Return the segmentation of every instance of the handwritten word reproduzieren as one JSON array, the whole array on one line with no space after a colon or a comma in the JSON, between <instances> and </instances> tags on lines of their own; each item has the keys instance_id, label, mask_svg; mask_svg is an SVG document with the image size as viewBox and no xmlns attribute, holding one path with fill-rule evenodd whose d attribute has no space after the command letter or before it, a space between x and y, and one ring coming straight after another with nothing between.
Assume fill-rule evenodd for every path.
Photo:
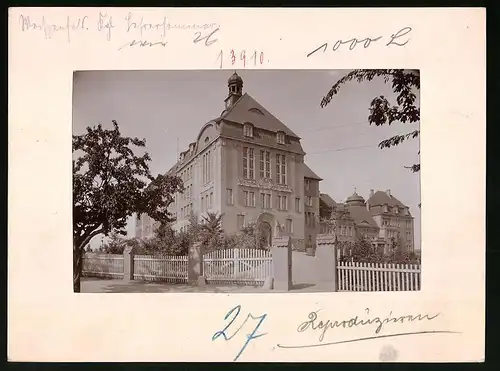
<instances>
[{"instance_id":1,"label":"handwritten word reproduzieren","mask_svg":"<svg viewBox=\"0 0 500 371\"><path fill-rule=\"evenodd\" d=\"M220 70L224 67L228 61L231 66L239 65L243 68L250 66L259 66L264 64L265 62L264 52L259 52L255 50L249 55L246 50L236 51L232 48L227 55L221 49L218 55L216 61L219 65Z\"/></svg>"},{"instance_id":2,"label":"handwritten word reproduzieren","mask_svg":"<svg viewBox=\"0 0 500 371\"><path fill-rule=\"evenodd\" d=\"M228 335L226 332L232 328L235 321L239 315L241 310L241 306L237 304L237 306L228 311L224 318L225 321L232 317L229 322L222 330L215 332L212 337L212 341L214 341L221 337L226 341L229 341L236 336L246 323L250 319L258 321L251 333L246 335L246 340L243 346L237 354L233 361L235 361L239 358L245 349L251 341L262 336L266 335L266 333L256 334L259 328L267 317L266 313L260 316L254 316L250 312L240 326L231 334L233 335Z\"/></svg>"},{"instance_id":3,"label":"handwritten word reproduzieren","mask_svg":"<svg viewBox=\"0 0 500 371\"><path fill-rule=\"evenodd\" d=\"M350 51L354 50L360 43L364 49L370 47L374 43L378 42L384 39L383 35L374 38L368 37L362 38L364 39L352 38L347 40L343 40L339 39L334 44L329 46L328 42L324 43L307 54L307 57L310 57L321 50L325 52L330 49L333 51L341 50L340 48L344 45L348 45L347 49ZM385 47L393 46L397 46L401 47L406 45L410 41L408 34L412 31L412 27L404 27L386 39Z\"/></svg>"},{"instance_id":4,"label":"handwritten word reproduzieren","mask_svg":"<svg viewBox=\"0 0 500 371\"><path fill-rule=\"evenodd\" d=\"M386 318L374 317L366 319L361 319L357 316L347 320L334 320L336 321L328 320L318 320L318 311L315 311L308 314L308 320L300 324L297 329L297 332L303 332L309 329L314 331L318 330L320 331L319 342L323 341L328 329L338 328L339 327L348 328L371 325L375 325L375 334L379 334L385 324L402 324L406 322L412 322L426 320L431 321L440 315L438 314L431 316L427 314L407 315L396 317L392 316L392 310Z\"/></svg>"}]
</instances>

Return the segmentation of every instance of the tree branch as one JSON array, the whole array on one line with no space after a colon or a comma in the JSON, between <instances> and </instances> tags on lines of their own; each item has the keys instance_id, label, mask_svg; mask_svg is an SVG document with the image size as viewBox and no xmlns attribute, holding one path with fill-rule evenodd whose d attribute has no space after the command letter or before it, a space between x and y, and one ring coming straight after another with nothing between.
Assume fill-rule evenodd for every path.
<instances>
[{"instance_id":1,"label":"tree branch","mask_svg":"<svg viewBox=\"0 0 500 371\"><path fill-rule=\"evenodd\" d=\"M83 249L87 243L89 243L92 238L99 234L104 232L104 228L100 228L92 232L81 242L77 248L79 249Z\"/></svg>"}]
</instances>

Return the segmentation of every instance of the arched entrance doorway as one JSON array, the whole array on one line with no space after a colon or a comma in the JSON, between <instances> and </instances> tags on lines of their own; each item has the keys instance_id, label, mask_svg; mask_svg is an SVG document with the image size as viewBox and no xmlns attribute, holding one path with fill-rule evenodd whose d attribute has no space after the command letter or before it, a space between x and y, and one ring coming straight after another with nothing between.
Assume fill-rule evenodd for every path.
<instances>
[{"instance_id":1,"label":"arched entrance doorway","mask_svg":"<svg viewBox=\"0 0 500 371\"><path fill-rule=\"evenodd\" d=\"M272 228L270 224L266 221L264 221L259 223L259 232L262 239L261 239L263 247L270 248L272 243Z\"/></svg>"},{"instance_id":2,"label":"arched entrance doorway","mask_svg":"<svg viewBox=\"0 0 500 371\"><path fill-rule=\"evenodd\" d=\"M272 227L275 219L273 215L267 212L260 214L257 220L257 225L261 247L268 248L272 247L272 243L273 231Z\"/></svg>"}]
</instances>

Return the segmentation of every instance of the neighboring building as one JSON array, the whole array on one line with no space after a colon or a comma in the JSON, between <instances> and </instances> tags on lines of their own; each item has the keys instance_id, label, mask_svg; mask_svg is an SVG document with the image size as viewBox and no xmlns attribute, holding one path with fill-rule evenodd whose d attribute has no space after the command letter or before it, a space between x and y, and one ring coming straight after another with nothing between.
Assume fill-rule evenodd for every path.
<instances>
[{"instance_id":1,"label":"neighboring building","mask_svg":"<svg viewBox=\"0 0 500 371\"><path fill-rule=\"evenodd\" d=\"M408 207L391 195L390 190L384 192L371 190L369 199L367 201L355 192L343 203L337 203L329 196L321 193L320 202L321 218L320 227L321 233L327 233L331 228L332 224L337 226L337 235L339 239L353 242L358 238L362 237L371 242L374 248L387 254L393 246L394 239L404 251L414 251L414 222ZM351 227L355 227L355 232L351 233Z\"/></svg>"},{"instance_id":2,"label":"neighboring building","mask_svg":"<svg viewBox=\"0 0 500 371\"><path fill-rule=\"evenodd\" d=\"M336 232L336 235L339 241L355 242L356 238L356 226L355 221L345 204L337 203L327 194L321 193L320 198L320 233L325 234ZM326 223L327 219L330 223Z\"/></svg>"},{"instance_id":3,"label":"neighboring building","mask_svg":"<svg viewBox=\"0 0 500 371\"><path fill-rule=\"evenodd\" d=\"M169 209L176 217L175 229L180 231L188 227L190 214L202 216L209 211L223 215L223 228L228 233L234 233L250 223L255 223L270 245L273 236L288 235L304 240L310 235L314 242L318 231L319 203L319 177L304 164L304 153L299 137L248 94L243 94L243 79L235 72L228 81L229 92L225 102L225 108L220 117L211 120L202 127L195 141L189 144L188 149L182 152L178 161L166 174L179 176L184 182L185 193L175 195L175 201ZM136 237L148 237L153 233L154 223L147 217L136 218Z\"/></svg>"},{"instance_id":4,"label":"neighboring building","mask_svg":"<svg viewBox=\"0 0 500 371\"><path fill-rule=\"evenodd\" d=\"M410 212L409 207L405 205L400 201L394 197L389 188L386 192L380 191L375 192L371 189L370 196L367 202L367 207L372 215L380 230L378 235L382 238L387 240L396 239L404 250L413 252L415 250L414 239L414 219Z\"/></svg>"},{"instance_id":5,"label":"neighboring building","mask_svg":"<svg viewBox=\"0 0 500 371\"><path fill-rule=\"evenodd\" d=\"M320 202L320 192L319 183L322 179L317 175L306 165L304 165L304 211L305 225L304 236L306 244L314 244L316 240L316 237L319 232L319 218L320 214L319 210ZM295 202L296 207L300 208L301 203L300 199L296 199Z\"/></svg>"}]
</instances>

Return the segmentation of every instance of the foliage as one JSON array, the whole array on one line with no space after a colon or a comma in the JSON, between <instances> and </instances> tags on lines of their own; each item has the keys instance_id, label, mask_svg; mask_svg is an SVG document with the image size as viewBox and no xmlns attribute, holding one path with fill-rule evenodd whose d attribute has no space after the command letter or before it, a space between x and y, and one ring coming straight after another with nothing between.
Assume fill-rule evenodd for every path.
<instances>
[{"instance_id":1,"label":"foliage","mask_svg":"<svg viewBox=\"0 0 500 371\"><path fill-rule=\"evenodd\" d=\"M126 246L126 240L119 234L115 232L112 232L109 240L102 248L102 252L109 254L123 254L124 250Z\"/></svg>"},{"instance_id":2,"label":"foliage","mask_svg":"<svg viewBox=\"0 0 500 371\"><path fill-rule=\"evenodd\" d=\"M371 103L369 110L368 122L377 126L385 125L386 124L390 125L395 122L406 123L414 123L420 121L420 109L416 104L416 96L414 91L420 89L420 76L418 70L389 69L374 69L370 70L353 70L337 81L323 98L321 102L322 109L329 104L335 95L337 95L341 86L349 82L354 81L360 82L373 80L376 77L382 77L386 83L392 81L392 89L397 95L396 99L397 105L392 105L387 98L382 95L374 98ZM396 135L379 143L380 149L396 146L406 140L418 138L421 130L417 129L402 135ZM414 172L420 171L420 164L415 164L406 168L410 168Z\"/></svg>"},{"instance_id":3,"label":"foliage","mask_svg":"<svg viewBox=\"0 0 500 371\"><path fill-rule=\"evenodd\" d=\"M382 251L376 251L368 240L361 238L354 243L346 242L339 242L338 246L343 249L344 245L342 244L348 244L348 250L351 253L341 257L340 261L349 261L365 263L379 263L402 264L420 264L421 260L419 255L413 252L409 252L403 251L399 243L396 239L392 239L391 245L391 250L388 255L384 255Z\"/></svg>"},{"instance_id":4,"label":"foliage","mask_svg":"<svg viewBox=\"0 0 500 371\"><path fill-rule=\"evenodd\" d=\"M203 245L206 252L214 250L221 246L223 242L223 232L222 225L223 215L218 215L215 213L208 212L207 216L203 216L203 222L199 229L199 237Z\"/></svg>"},{"instance_id":5,"label":"foliage","mask_svg":"<svg viewBox=\"0 0 500 371\"><path fill-rule=\"evenodd\" d=\"M372 245L368 240L364 238L359 238L354 244L351 257L353 262L372 263L380 263L384 262L384 258L382 254L374 249Z\"/></svg>"},{"instance_id":6,"label":"foliage","mask_svg":"<svg viewBox=\"0 0 500 371\"><path fill-rule=\"evenodd\" d=\"M145 140L121 136L117 122L113 120L113 130L104 130L101 125L89 127L84 135L73 135L73 152L77 157L73 162L73 240L74 290L78 293L82 265L81 254L85 245L95 236L99 234L109 235L111 231L124 236L127 220L133 213L146 214L157 221L167 223L174 219L167 209L174 200L174 193L183 191L182 181L177 177L160 175L153 177L150 172L148 164L151 160L147 152L141 156L135 155L134 150L145 148Z\"/></svg>"},{"instance_id":7,"label":"foliage","mask_svg":"<svg viewBox=\"0 0 500 371\"><path fill-rule=\"evenodd\" d=\"M227 249L235 248L244 249L265 249L265 237L259 231L255 223L249 223L243 227L240 231L234 234L224 236L224 242L223 246Z\"/></svg>"}]
</instances>

